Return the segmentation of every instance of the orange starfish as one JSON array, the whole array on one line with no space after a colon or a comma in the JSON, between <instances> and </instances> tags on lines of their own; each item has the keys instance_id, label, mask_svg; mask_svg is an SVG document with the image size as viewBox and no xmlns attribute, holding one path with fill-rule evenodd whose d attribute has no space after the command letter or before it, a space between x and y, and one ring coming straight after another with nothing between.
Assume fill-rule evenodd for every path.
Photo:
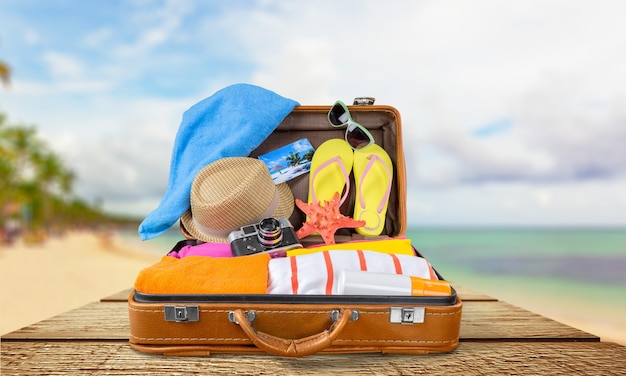
<instances>
[{"instance_id":1,"label":"orange starfish","mask_svg":"<svg viewBox=\"0 0 626 376\"><path fill-rule=\"evenodd\" d=\"M301 239L313 233L320 233L326 245L335 244L334 235L337 230L341 228L353 228L365 226L366 221L362 220L355 220L349 217L342 215L339 210L339 192L336 192L332 199L329 201L318 202L307 204L298 199L295 200L296 206L302 210L309 217L303 225L295 234Z\"/></svg>"}]
</instances>

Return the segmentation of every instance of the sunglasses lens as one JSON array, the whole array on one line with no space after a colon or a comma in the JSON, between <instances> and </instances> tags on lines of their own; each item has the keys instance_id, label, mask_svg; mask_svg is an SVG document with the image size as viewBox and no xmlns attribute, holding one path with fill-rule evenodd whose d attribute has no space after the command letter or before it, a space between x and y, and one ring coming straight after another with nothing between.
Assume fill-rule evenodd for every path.
<instances>
[{"instance_id":1,"label":"sunglasses lens","mask_svg":"<svg viewBox=\"0 0 626 376\"><path fill-rule=\"evenodd\" d=\"M348 122L349 116L347 110L341 105L337 103L333 106L329 112L328 117L331 124L335 126L341 126Z\"/></svg>"},{"instance_id":2,"label":"sunglasses lens","mask_svg":"<svg viewBox=\"0 0 626 376\"><path fill-rule=\"evenodd\" d=\"M370 137L368 133L367 133L361 128L355 124L350 124L346 133L346 140L350 145L353 149L359 149L369 145L373 141Z\"/></svg>"}]
</instances>

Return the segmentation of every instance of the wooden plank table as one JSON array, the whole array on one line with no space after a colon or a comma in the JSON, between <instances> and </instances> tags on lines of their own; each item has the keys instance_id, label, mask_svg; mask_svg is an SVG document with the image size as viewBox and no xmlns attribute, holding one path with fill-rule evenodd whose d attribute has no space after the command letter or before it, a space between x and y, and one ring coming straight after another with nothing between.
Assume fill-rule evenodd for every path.
<instances>
[{"instance_id":1,"label":"wooden plank table","mask_svg":"<svg viewBox=\"0 0 626 376\"><path fill-rule=\"evenodd\" d=\"M422 373L433 375L462 374L466 375L539 374L558 375L563 374L626 375L626 347L611 343L601 342L598 337L463 287L456 286L459 296L464 300L459 347L451 353L426 355L381 355L377 354L319 355L295 359L264 355L215 355L211 357L168 357L142 354L132 349L128 344L129 326L126 300L130 289L2 336L1 349L2 375L111 374L127 375L184 374L223 374L310 375L329 374L352 375L411 375Z\"/></svg>"}]
</instances>

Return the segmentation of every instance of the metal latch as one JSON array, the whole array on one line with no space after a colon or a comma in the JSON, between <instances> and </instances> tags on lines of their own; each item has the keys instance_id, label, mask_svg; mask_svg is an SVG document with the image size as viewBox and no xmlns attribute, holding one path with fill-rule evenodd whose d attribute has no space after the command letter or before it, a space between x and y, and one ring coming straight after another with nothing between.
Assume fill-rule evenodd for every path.
<instances>
[{"instance_id":1,"label":"metal latch","mask_svg":"<svg viewBox=\"0 0 626 376\"><path fill-rule=\"evenodd\" d=\"M359 311L354 309L353 308L349 321L352 322L357 321L359 318ZM340 311L338 310L332 310L330 313L331 319L332 321L336 321L339 319Z\"/></svg>"},{"instance_id":2,"label":"metal latch","mask_svg":"<svg viewBox=\"0 0 626 376\"><path fill-rule=\"evenodd\" d=\"M373 97L356 97L355 99L354 97L353 105L373 105L375 101L375 98Z\"/></svg>"},{"instance_id":3,"label":"metal latch","mask_svg":"<svg viewBox=\"0 0 626 376\"><path fill-rule=\"evenodd\" d=\"M390 322L393 323L407 324L422 323L424 322L425 314L425 307L416 307L412 308L398 307L390 307Z\"/></svg>"},{"instance_id":4,"label":"metal latch","mask_svg":"<svg viewBox=\"0 0 626 376\"><path fill-rule=\"evenodd\" d=\"M199 321L199 306L164 306L165 321L176 322L195 322Z\"/></svg>"},{"instance_id":5,"label":"metal latch","mask_svg":"<svg viewBox=\"0 0 626 376\"><path fill-rule=\"evenodd\" d=\"M253 323L256 319L256 311L252 310L250 311L245 312L247 320ZM239 324L235 317L235 312L233 311L229 311L228 314L228 318L230 322L237 324Z\"/></svg>"}]
</instances>

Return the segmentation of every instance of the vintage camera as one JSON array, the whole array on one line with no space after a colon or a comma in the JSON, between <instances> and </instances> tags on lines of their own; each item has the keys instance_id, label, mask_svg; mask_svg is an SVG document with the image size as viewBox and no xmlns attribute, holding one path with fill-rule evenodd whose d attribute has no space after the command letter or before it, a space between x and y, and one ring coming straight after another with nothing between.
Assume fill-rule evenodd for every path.
<instances>
[{"instance_id":1,"label":"vintage camera","mask_svg":"<svg viewBox=\"0 0 626 376\"><path fill-rule=\"evenodd\" d=\"M257 224L245 226L239 230L231 232L228 237L230 243L233 256L242 256L260 253L269 253L271 257L282 257L286 256L286 251L302 247L291 224L288 219L282 218L266 218L262 220Z\"/></svg>"}]
</instances>

